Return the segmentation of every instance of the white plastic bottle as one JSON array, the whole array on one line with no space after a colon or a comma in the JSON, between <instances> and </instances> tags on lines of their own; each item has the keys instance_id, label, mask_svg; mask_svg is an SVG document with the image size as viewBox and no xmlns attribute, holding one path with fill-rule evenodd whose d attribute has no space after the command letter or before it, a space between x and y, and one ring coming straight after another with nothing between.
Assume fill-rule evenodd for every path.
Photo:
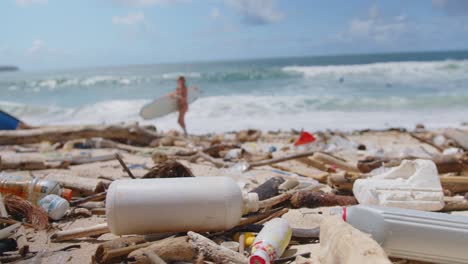
<instances>
[{"instance_id":1,"label":"white plastic bottle","mask_svg":"<svg viewBox=\"0 0 468 264\"><path fill-rule=\"evenodd\" d=\"M240 188L230 177L188 177L186 178L170 178L123 180L113 181L108 190L106 200L106 209L107 221L111 232L117 235L134 234L146 234L162 232L203 231L218 231L230 229L239 223L241 216L249 212L254 212L258 210L258 195L254 193L243 194Z\"/></svg>"},{"instance_id":2,"label":"white plastic bottle","mask_svg":"<svg viewBox=\"0 0 468 264\"><path fill-rule=\"evenodd\" d=\"M252 246L252 253L249 259L249 264L268 264L273 263L274 260L278 258L283 254L291 239L292 235L292 230L287 220L280 218L275 218L265 223L265 224L261 231L257 236Z\"/></svg>"},{"instance_id":3,"label":"white plastic bottle","mask_svg":"<svg viewBox=\"0 0 468 264\"><path fill-rule=\"evenodd\" d=\"M61 197L57 195L53 194L50 194L38 201L38 205L44 209L47 213L50 218L54 220L60 220L66 213L70 208L68 201Z\"/></svg>"},{"instance_id":4,"label":"white plastic bottle","mask_svg":"<svg viewBox=\"0 0 468 264\"><path fill-rule=\"evenodd\" d=\"M345 221L360 230L371 235L383 248L389 256L438 263L459 264L468 263L468 217L439 213L388 207L358 205L331 211L335 214L341 214Z\"/></svg>"}]
</instances>

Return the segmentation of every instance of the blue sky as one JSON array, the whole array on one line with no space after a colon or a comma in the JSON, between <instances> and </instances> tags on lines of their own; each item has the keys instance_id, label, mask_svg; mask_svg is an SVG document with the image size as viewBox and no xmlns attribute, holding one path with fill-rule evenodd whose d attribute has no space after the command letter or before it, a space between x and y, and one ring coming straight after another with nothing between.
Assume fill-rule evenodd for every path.
<instances>
[{"instance_id":1,"label":"blue sky","mask_svg":"<svg viewBox=\"0 0 468 264\"><path fill-rule=\"evenodd\" d=\"M340 1L336 0L164 0L0 0L0 64L13 64L25 69L65 68L189 61L291 56L408 51L468 49L468 0L389 0L385 1L367 0Z\"/></svg>"}]
</instances>

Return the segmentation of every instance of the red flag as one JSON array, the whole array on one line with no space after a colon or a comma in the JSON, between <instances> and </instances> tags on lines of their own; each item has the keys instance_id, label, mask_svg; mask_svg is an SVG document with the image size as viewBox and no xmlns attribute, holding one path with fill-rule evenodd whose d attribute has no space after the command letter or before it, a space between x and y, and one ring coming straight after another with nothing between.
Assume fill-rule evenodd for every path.
<instances>
[{"instance_id":1,"label":"red flag","mask_svg":"<svg viewBox=\"0 0 468 264\"><path fill-rule=\"evenodd\" d=\"M315 141L315 137L311 134L307 132L301 132L300 136L294 144L294 146L297 146L310 143Z\"/></svg>"}]
</instances>

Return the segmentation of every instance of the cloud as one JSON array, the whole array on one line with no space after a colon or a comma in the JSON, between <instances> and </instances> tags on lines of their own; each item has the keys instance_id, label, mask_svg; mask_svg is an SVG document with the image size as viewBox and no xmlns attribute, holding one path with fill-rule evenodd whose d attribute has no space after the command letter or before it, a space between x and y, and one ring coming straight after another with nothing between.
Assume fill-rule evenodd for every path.
<instances>
[{"instance_id":1,"label":"cloud","mask_svg":"<svg viewBox=\"0 0 468 264\"><path fill-rule=\"evenodd\" d=\"M140 12L135 12L137 13L130 13L126 16L114 16L112 19L112 23L118 25L134 25L139 24L143 22L145 18L144 13Z\"/></svg>"},{"instance_id":2,"label":"cloud","mask_svg":"<svg viewBox=\"0 0 468 264\"><path fill-rule=\"evenodd\" d=\"M23 7L30 6L36 4L47 4L48 2L48 0L16 0L16 4Z\"/></svg>"},{"instance_id":3,"label":"cloud","mask_svg":"<svg viewBox=\"0 0 468 264\"><path fill-rule=\"evenodd\" d=\"M187 3L192 1L190 0L112 0L115 2L122 4L133 6L137 6L142 7L146 6L163 5L175 4L182 3Z\"/></svg>"},{"instance_id":4,"label":"cloud","mask_svg":"<svg viewBox=\"0 0 468 264\"><path fill-rule=\"evenodd\" d=\"M44 41L40 39L35 39L37 40L33 40L31 47L27 49L26 54L29 55L33 55L39 53L45 49L45 43Z\"/></svg>"},{"instance_id":5,"label":"cloud","mask_svg":"<svg viewBox=\"0 0 468 264\"><path fill-rule=\"evenodd\" d=\"M468 15L468 1L464 0L433 0L432 3L434 7L439 8L445 11L447 14L452 15Z\"/></svg>"},{"instance_id":6,"label":"cloud","mask_svg":"<svg viewBox=\"0 0 468 264\"><path fill-rule=\"evenodd\" d=\"M233 8L242 15L243 20L246 24L257 25L261 25L273 23L280 21L284 18L284 14L275 7L276 1L274 0L225 0L225 2L228 6Z\"/></svg>"},{"instance_id":7,"label":"cloud","mask_svg":"<svg viewBox=\"0 0 468 264\"><path fill-rule=\"evenodd\" d=\"M369 39L376 42L380 42L389 40L389 39L397 37L402 34L408 32L408 26L406 22L407 19L405 15L401 14L397 16L391 18L387 18L381 15L378 7L374 5L369 8L368 13L368 17L363 19L358 18L350 21L349 27L348 31L343 34L342 33L340 38L346 38L350 39L360 38Z\"/></svg>"}]
</instances>

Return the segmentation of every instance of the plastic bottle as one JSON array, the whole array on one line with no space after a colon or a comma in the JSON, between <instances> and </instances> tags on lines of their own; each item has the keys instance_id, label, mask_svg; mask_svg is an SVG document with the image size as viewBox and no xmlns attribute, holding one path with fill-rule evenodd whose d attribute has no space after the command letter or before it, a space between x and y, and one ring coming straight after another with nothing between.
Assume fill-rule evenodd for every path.
<instances>
[{"instance_id":1,"label":"plastic bottle","mask_svg":"<svg viewBox=\"0 0 468 264\"><path fill-rule=\"evenodd\" d=\"M292 235L292 230L287 220L280 218L276 218L267 222L257 236L252 247L251 255L249 258L249 264L268 264L273 263L274 260L278 258L283 254L291 239Z\"/></svg>"},{"instance_id":2,"label":"plastic bottle","mask_svg":"<svg viewBox=\"0 0 468 264\"><path fill-rule=\"evenodd\" d=\"M55 194L60 196L64 198L69 201L72 197L72 192L70 189L62 188L58 182L53 181L45 179L35 178L31 179L20 176L12 175L0 174L0 193L8 193L16 195L26 199L36 204L39 200L49 194Z\"/></svg>"},{"instance_id":3,"label":"plastic bottle","mask_svg":"<svg viewBox=\"0 0 468 264\"><path fill-rule=\"evenodd\" d=\"M70 208L68 201L61 197L54 194L50 194L39 200L38 205L44 209L47 213L50 218L54 220L59 220L63 218L63 217Z\"/></svg>"},{"instance_id":4,"label":"plastic bottle","mask_svg":"<svg viewBox=\"0 0 468 264\"><path fill-rule=\"evenodd\" d=\"M468 217L439 213L397 208L374 206L357 205L345 208L338 208L332 209L332 214L341 214L345 221L360 230L371 235L383 248L389 256L438 263L451 263L455 264L468 263Z\"/></svg>"},{"instance_id":5,"label":"plastic bottle","mask_svg":"<svg viewBox=\"0 0 468 264\"><path fill-rule=\"evenodd\" d=\"M106 212L108 225L112 233L117 235L134 234L147 234L163 232L202 231L218 231L230 229L239 223L241 216L249 212L254 212L258 210L258 195L253 193L243 194L240 188L230 177L188 177L186 178L169 178L126 180L113 181L108 190L106 200Z\"/></svg>"}]
</instances>

